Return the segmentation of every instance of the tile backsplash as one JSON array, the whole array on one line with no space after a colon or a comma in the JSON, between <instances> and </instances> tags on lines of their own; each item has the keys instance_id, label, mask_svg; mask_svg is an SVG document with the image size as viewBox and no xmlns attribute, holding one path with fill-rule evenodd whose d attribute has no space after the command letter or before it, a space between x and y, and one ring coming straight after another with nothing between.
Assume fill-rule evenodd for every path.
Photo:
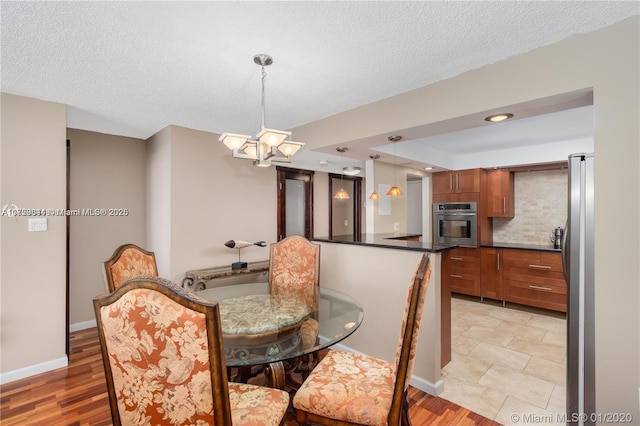
<instances>
[{"instance_id":1,"label":"tile backsplash","mask_svg":"<svg viewBox=\"0 0 640 426\"><path fill-rule=\"evenodd\" d=\"M567 217L568 177L568 169L527 172L519 172L514 174L515 195L515 217L510 219L493 218L493 242L530 244L537 245L552 245L550 238L553 229L557 227L564 227Z\"/></svg>"}]
</instances>

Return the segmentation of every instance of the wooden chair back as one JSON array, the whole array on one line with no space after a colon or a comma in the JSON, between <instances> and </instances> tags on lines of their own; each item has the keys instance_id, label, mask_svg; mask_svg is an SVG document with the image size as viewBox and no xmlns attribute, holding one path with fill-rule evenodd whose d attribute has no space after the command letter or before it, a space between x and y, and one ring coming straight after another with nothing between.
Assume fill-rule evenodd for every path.
<instances>
[{"instance_id":1,"label":"wooden chair back","mask_svg":"<svg viewBox=\"0 0 640 426\"><path fill-rule=\"evenodd\" d=\"M410 425L408 412L409 406L407 391L414 364L419 331L428 284L431 274L429 255L425 253L418 262L409 286L406 304L394 363L366 355L336 350L329 351L320 363L314 369L296 393L293 402L296 412L296 420L301 424L308 422L331 426L352 426L357 424L378 425Z\"/></svg>"},{"instance_id":2,"label":"wooden chair back","mask_svg":"<svg viewBox=\"0 0 640 426\"><path fill-rule=\"evenodd\" d=\"M275 295L293 295L305 302L312 312L317 312L318 302L319 270L320 264L320 245L311 242L303 236L291 235L278 242L271 244L270 249L268 285L270 294Z\"/></svg>"},{"instance_id":3,"label":"wooden chair back","mask_svg":"<svg viewBox=\"0 0 640 426\"><path fill-rule=\"evenodd\" d=\"M110 293L116 290L125 282L136 277L157 277L158 273L156 261L154 252L143 249L134 244L126 244L118 247L110 258L103 263L103 275L106 291Z\"/></svg>"},{"instance_id":4,"label":"wooden chair back","mask_svg":"<svg viewBox=\"0 0 640 426\"><path fill-rule=\"evenodd\" d=\"M392 402L388 420L388 425L400 424L401 416L407 414L406 407L403 413L403 404L408 403L406 394L412 374L415 361L415 357L426 294L431 275L432 268L428 254L424 254L417 266L413 276L411 285L408 292L407 301L398 344L395 361L396 373Z\"/></svg>"},{"instance_id":5,"label":"wooden chair back","mask_svg":"<svg viewBox=\"0 0 640 426\"><path fill-rule=\"evenodd\" d=\"M230 425L232 420L218 303L202 299L161 278L141 277L126 282L111 294L96 297L93 301L106 379L113 424L209 424Z\"/></svg>"}]
</instances>

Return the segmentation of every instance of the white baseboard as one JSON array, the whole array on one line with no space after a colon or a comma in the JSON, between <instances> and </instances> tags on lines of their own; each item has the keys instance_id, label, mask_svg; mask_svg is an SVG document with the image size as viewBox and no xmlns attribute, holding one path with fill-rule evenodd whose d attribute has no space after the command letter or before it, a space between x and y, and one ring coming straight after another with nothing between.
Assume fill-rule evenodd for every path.
<instances>
[{"instance_id":1,"label":"white baseboard","mask_svg":"<svg viewBox=\"0 0 640 426\"><path fill-rule=\"evenodd\" d=\"M3 373L0 374L0 384L4 384L35 375L68 366L68 361L67 356L42 363ZM68 331L72 332L91 328L97 326L96 320L91 320L82 322L71 324Z\"/></svg>"},{"instance_id":2,"label":"white baseboard","mask_svg":"<svg viewBox=\"0 0 640 426\"><path fill-rule=\"evenodd\" d=\"M444 388L444 383L442 380L438 380L435 384L422 378L412 375L410 382L411 386L421 390L424 392L434 396L436 396L443 392ZM363 355L363 353L341 344L337 344L332 346L331 345L331 349L341 350L343 351L355 353Z\"/></svg>"},{"instance_id":3,"label":"white baseboard","mask_svg":"<svg viewBox=\"0 0 640 426\"><path fill-rule=\"evenodd\" d=\"M26 367L0 374L0 384L4 384L35 375L68 366L68 360L66 356L60 358L42 363Z\"/></svg>"},{"instance_id":4,"label":"white baseboard","mask_svg":"<svg viewBox=\"0 0 640 426\"><path fill-rule=\"evenodd\" d=\"M87 321L71 324L70 323L69 330L71 332L73 332L82 330L90 328L97 327L97 323L95 319L93 320Z\"/></svg>"},{"instance_id":5,"label":"white baseboard","mask_svg":"<svg viewBox=\"0 0 640 426\"><path fill-rule=\"evenodd\" d=\"M424 392L433 396L437 396L444 391L444 382L441 380L439 380L435 383L433 383L417 376L413 375L410 381L411 386L421 390Z\"/></svg>"}]
</instances>

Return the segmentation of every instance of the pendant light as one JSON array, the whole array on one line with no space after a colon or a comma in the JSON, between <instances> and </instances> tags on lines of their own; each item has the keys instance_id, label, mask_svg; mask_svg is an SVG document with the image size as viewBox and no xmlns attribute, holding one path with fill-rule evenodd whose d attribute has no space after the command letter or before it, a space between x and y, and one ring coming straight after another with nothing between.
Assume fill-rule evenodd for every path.
<instances>
[{"instance_id":1,"label":"pendant light","mask_svg":"<svg viewBox=\"0 0 640 426\"><path fill-rule=\"evenodd\" d=\"M291 135L290 131L271 129L265 127L265 86L266 74L265 67L270 66L273 62L273 58L265 54L259 54L254 56L254 63L260 66L262 75L261 110L261 130L256 136L256 140L252 140L251 136L233 133L223 133L218 140L222 142L232 151L233 158L237 158L253 160L253 164L259 167L266 167L270 166L272 162L291 162L291 157L305 144L303 143L285 139Z\"/></svg>"},{"instance_id":2,"label":"pendant light","mask_svg":"<svg viewBox=\"0 0 640 426\"><path fill-rule=\"evenodd\" d=\"M395 165L394 176L395 176L394 180L394 184L385 195L392 196L400 196L404 195L402 190L397 186L397 162L396 143L403 138L400 136L389 136L388 139L390 142L394 143L394 153L395 161L394 159Z\"/></svg>"},{"instance_id":3,"label":"pendant light","mask_svg":"<svg viewBox=\"0 0 640 426\"><path fill-rule=\"evenodd\" d=\"M369 197L369 199L374 200L379 200L380 196L379 195L375 189L375 179L374 181L374 190ZM372 154L368 156L372 160L376 160L380 158L380 155L376 154Z\"/></svg>"},{"instance_id":4,"label":"pendant light","mask_svg":"<svg viewBox=\"0 0 640 426\"><path fill-rule=\"evenodd\" d=\"M341 189L334 195L334 199L350 199L350 197L343 187L343 173L341 173ZM336 150L341 153L341 163L342 161L344 152L349 148L343 147L337 147Z\"/></svg>"}]
</instances>

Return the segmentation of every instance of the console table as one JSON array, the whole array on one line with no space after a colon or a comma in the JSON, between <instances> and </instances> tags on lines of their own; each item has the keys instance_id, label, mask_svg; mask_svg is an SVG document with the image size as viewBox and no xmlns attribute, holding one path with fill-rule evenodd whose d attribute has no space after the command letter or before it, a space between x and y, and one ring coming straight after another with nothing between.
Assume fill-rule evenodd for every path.
<instances>
[{"instance_id":1,"label":"console table","mask_svg":"<svg viewBox=\"0 0 640 426\"><path fill-rule=\"evenodd\" d=\"M247 268L233 269L230 265L196 270L190 270L186 272L186 276L182 281L182 287L190 291L195 291L204 290L206 287L206 281L212 280L217 278L221 278L265 272L269 270L269 261L249 262Z\"/></svg>"}]
</instances>

